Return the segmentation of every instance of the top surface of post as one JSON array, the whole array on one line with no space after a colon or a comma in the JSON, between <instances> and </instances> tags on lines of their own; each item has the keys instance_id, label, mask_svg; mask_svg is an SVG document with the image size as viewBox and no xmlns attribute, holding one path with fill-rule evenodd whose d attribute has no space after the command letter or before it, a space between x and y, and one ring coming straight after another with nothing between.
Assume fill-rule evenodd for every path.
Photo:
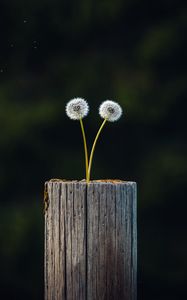
<instances>
[{"instance_id":1,"label":"top surface of post","mask_svg":"<svg viewBox=\"0 0 187 300\"><path fill-rule=\"evenodd\" d=\"M87 183L85 179L81 180L74 180L58 179L51 179L45 182L48 183L61 183L70 184L74 183L81 184L98 184L128 184L133 185L137 183L133 181L128 181L117 179L105 179L95 180L91 180L89 181L91 182Z\"/></svg>"}]
</instances>

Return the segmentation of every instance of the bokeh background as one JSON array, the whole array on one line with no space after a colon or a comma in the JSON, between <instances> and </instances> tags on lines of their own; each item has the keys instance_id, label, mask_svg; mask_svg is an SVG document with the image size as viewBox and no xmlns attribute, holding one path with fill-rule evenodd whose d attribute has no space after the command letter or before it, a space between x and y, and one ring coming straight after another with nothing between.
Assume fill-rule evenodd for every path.
<instances>
[{"instance_id":1,"label":"bokeh background","mask_svg":"<svg viewBox=\"0 0 187 300\"><path fill-rule=\"evenodd\" d=\"M64 108L67 101L75 97L83 97L88 100L91 108L89 117L85 119L89 147L92 142L101 120L98 114L98 107L103 100L110 99L118 101L124 109L124 117L118 122L107 125L97 146L93 167L92 178L118 178L138 182L138 299L148 300L185 299L187 261L186 216L187 205L186 198L187 168L186 145L187 79L187 64L185 42L187 34L187 7L185 1L159 0L155 1L141 0L44 0L1 0L0 7L0 196L0 299L12 300L17 299L38 300L43 298L43 185L46 180L53 178L80 179L84 178L84 155L79 124L70 120L66 117Z\"/></svg>"}]
</instances>

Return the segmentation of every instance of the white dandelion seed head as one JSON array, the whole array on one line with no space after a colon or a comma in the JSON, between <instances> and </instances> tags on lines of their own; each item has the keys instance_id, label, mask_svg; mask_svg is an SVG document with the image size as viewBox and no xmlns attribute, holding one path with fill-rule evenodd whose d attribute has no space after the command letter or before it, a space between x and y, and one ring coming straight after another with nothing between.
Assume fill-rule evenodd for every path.
<instances>
[{"instance_id":1,"label":"white dandelion seed head","mask_svg":"<svg viewBox=\"0 0 187 300\"><path fill-rule=\"evenodd\" d=\"M87 115L89 111L89 107L87 102L82 98L74 98L67 103L66 108L66 113L69 118L73 120L79 120L83 118Z\"/></svg>"},{"instance_id":2,"label":"white dandelion seed head","mask_svg":"<svg viewBox=\"0 0 187 300\"><path fill-rule=\"evenodd\" d=\"M121 106L117 103L113 101L109 100L105 100L100 106L99 109L99 113L102 118L106 119L111 122L117 121L121 116L122 114L122 110Z\"/></svg>"}]
</instances>

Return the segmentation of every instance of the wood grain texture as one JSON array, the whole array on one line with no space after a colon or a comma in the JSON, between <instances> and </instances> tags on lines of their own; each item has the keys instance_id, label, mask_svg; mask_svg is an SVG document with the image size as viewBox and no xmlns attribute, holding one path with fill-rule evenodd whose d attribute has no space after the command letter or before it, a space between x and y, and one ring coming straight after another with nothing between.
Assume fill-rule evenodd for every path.
<instances>
[{"instance_id":1,"label":"wood grain texture","mask_svg":"<svg viewBox=\"0 0 187 300\"><path fill-rule=\"evenodd\" d=\"M136 300L137 250L136 189L136 183L132 182L92 182L87 185L85 182L76 182L50 181L46 183L49 201L47 210L45 214L45 300Z\"/></svg>"}]
</instances>

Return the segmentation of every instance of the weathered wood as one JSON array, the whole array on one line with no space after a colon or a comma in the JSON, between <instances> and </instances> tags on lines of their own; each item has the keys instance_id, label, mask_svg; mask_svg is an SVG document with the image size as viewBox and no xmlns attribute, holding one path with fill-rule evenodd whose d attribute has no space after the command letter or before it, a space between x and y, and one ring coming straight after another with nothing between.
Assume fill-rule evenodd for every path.
<instances>
[{"instance_id":1,"label":"weathered wood","mask_svg":"<svg viewBox=\"0 0 187 300\"><path fill-rule=\"evenodd\" d=\"M50 181L46 183L46 190L48 194L48 207L45 213L45 300L136 300L137 248L136 209L136 183L132 182L114 181L93 181L87 185L85 182Z\"/></svg>"}]
</instances>

